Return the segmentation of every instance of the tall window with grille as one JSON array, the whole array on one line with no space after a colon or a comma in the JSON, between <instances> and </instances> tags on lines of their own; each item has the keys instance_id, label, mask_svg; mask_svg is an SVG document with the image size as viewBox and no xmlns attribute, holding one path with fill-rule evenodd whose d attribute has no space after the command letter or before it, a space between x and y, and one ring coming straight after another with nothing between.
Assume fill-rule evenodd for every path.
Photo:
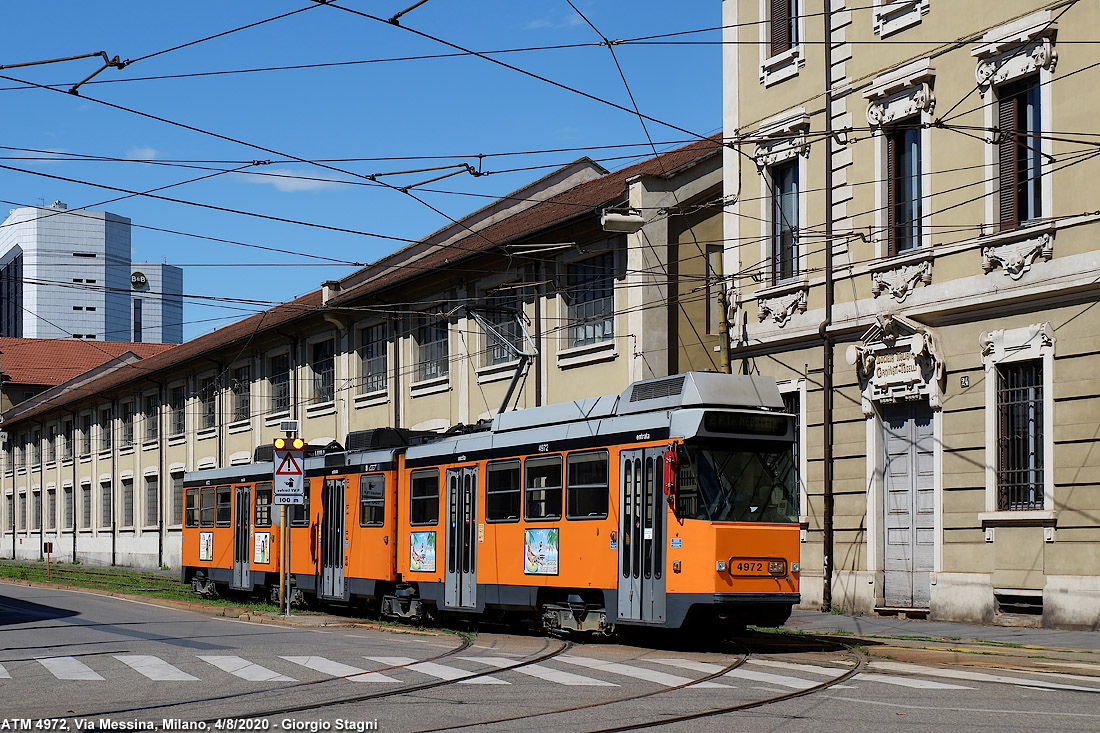
<instances>
[{"instance_id":1,"label":"tall window with grille","mask_svg":"<svg viewBox=\"0 0 1100 733\"><path fill-rule=\"evenodd\" d=\"M795 277L799 274L799 251L798 241L799 209L798 202L799 196L798 159L771 167L770 171L771 187L771 227L772 275L773 283L779 283Z\"/></svg>"},{"instance_id":2,"label":"tall window with grille","mask_svg":"<svg viewBox=\"0 0 1100 733\"><path fill-rule=\"evenodd\" d=\"M144 522L145 526L155 526L158 524L160 507L159 496L159 481L157 475L149 475L144 477L145 489L144 505L145 513Z\"/></svg>"},{"instance_id":3,"label":"tall window with grille","mask_svg":"<svg viewBox=\"0 0 1100 733\"><path fill-rule=\"evenodd\" d=\"M176 436L184 434L186 429L186 387L183 385L178 385L170 388L169 393L169 435Z\"/></svg>"},{"instance_id":4,"label":"tall window with grille","mask_svg":"<svg viewBox=\"0 0 1100 733\"><path fill-rule=\"evenodd\" d=\"M62 460L71 460L73 457L74 424L73 419L68 419L63 422L63 427L61 436L61 456Z\"/></svg>"},{"instance_id":5,"label":"tall window with grille","mask_svg":"<svg viewBox=\"0 0 1100 733\"><path fill-rule=\"evenodd\" d=\"M723 276L723 246L719 244L706 244L706 310L707 334L720 334L722 325L725 315L721 295L725 287Z\"/></svg>"},{"instance_id":6,"label":"tall window with grille","mask_svg":"<svg viewBox=\"0 0 1100 733\"><path fill-rule=\"evenodd\" d=\"M92 526L92 489L90 484L82 484L80 489L81 493L81 529L90 529Z\"/></svg>"},{"instance_id":7,"label":"tall window with grille","mask_svg":"<svg viewBox=\"0 0 1100 733\"><path fill-rule=\"evenodd\" d=\"M43 527L43 504L41 491L35 491L33 494L33 523L31 526L32 529L39 529Z\"/></svg>"},{"instance_id":8,"label":"tall window with grille","mask_svg":"<svg viewBox=\"0 0 1100 733\"><path fill-rule=\"evenodd\" d=\"M523 346L519 321L522 311L522 303L513 292L494 293L487 296L484 311L484 316L506 343L512 345L513 349L509 349L498 336L489 333L485 333L485 347L482 366L490 366L515 361L517 357L514 350L522 350Z\"/></svg>"},{"instance_id":9,"label":"tall window with grille","mask_svg":"<svg viewBox=\"0 0 1100 733\"><path fill-rule=\"evenodd\" d=\"M997 429L997 475L998 509L1004 511L1044 509L1043 369L1040 359L997 365L996 405Z\"/></svg>"},{"instance_id":10,"label":"tall window with grille","mask_svg":"<svg viewBox=\"0 0 1100 733\"><path fill-rule=\"evenodd\" d=\"M614 251L608 251L596 256L569 264L567 268L567 286L564 297L567 308L567 348L584 346L608 341L614 338L614 284L615 268Z\"/></svg>"},{"instance_id":11,"label":"tall window with grille","mask_svg":"<svg viewBox=\"0 0 1100 733\"><path fill-rule=\"evenodd\" d=\"M769 56L776 56L790 50L798 43L797 31L798 4L800 0L769 0Z\"/></svg>"},{"instance_id":12,"label":"tall window with grille","mask_svg":"<svg viewBox=\"0 0 1100 733\"><path fill-rule=\"evenodd\" d=\"M113 411L110 407L99 410L99 429L100 443L99 447L101 451L107 451L112 449L113 445Z\"/></svg>"},{"instance_id":13,"label":"tall window with grille","mask_svg":"<svg viewBox=\"0 0 1100 733\"><path fill-rule=\"evenodd\" d=\"M72 486L67 486L63 488L63 500L64 504L63 511L64 515L63 519L64 523L63 529L75 529L74 523L75 519L74 494L74 490Z\"/></svg>"},{"instance_id":14,"label":"tall window with grille","mask_svg":"<svg viewBox=\"0 0 1100 733\"><path fill-rule=\"evenodd\" d=\"M204 429L210 429L215 427L217 423L217 402L218 390L217 377L212 376L204 378L200 381L200 387L199 394L201 403L200 426Z\"/></svg>"},{"instance_id":15,"label":"tall window with grille","mask_svg":"<svg viewBox=\"0 0 1100 733\"><path fill-rule=\"evenodd\" d=\"M313 378L313 392L312 399L314 404L332 402L335 396L334 392L335 384L335 339L328 339L311 345L311 360L310 364Z\"/></svg>"},{"instance_id":16,"label":"tall window with grille","mask_svg":"<svg viewBox=\"0 0 1100 733\"><path fill-rule=\"evenodd\" d=\"M919 247L921 240L922 193L921 180L921 129L916 119L889 129L886 134L887 164L887 200L888 252L890 256Z\"/></svg>"},{"instance_id":17,"label":"tall window with grille","mask_svg":"<svg viewBox=\"0 0 1100 733\"><path fill-rule=\"evenodd\" d=\"M243 421L251 418L251 365L244 365L233 370L231 388L233 400L233 421Z\"/></svg>"},{"instance_id":18,"label":"tall window with grille","mask_svg":"<svg viewBox=\"0 0 1100 733\"><path fill-rule=\"evenodd\" d=\"M424 313L417 316L415 335L417 350L417 379L421 381L444 377L449 374L449 332L447 319L433 314Z\"/></svg>"},{"instance_id":19,"label":"tall window with grille","mask_svg":"<svg viewBox=\"0 0 1100 733\"><path fill-rule=\"evenodd\" d=\"M100 524L101 527L110 527L112 523L113 513L112 498L113 500L113 492L111 483L108 481L100 484L101 492L100 507L101 511Z\"/></svg>"},{"instance_id":20,"label":"tall window with grille","mask_svg":"<svg viewBox=\"0 0 1100 733\"><path fill-rule=\"evenodd\" d=\"M78 449L79 455L87 455L91 453L92 449L92 416L89 412L80 416L80 444Z\"/></svg>"},{"instance_id":21,"label":"tall window with grille","mask_svg":"<svg viewBox=\"0 0 1100 733\"><path fill-rule=\"evenodd\" d=\"M801 462L800 456L801 436L801 399L799 390L782 393L784 411L795 416L795 425L792 461L790 465L794 474L793 481L789 485L801 487L801 478L799 474ZM802 502L801 489L796 494L800 503ZM797 506L799 516L804 512L804 508Z\"/></svg>"},{"instance_id":22,"label":"tall window with grille","mask_svg":"<svg viewBox=\"0 0 1100 733\"><path fill-rule=\"evenodd\" d=\"M184 488L183 484L184 476L183 472L179 472L170 474L172 507L171 522L173 526L178 526L182 523L183 517L183 508Z\"/></svg>"},{"instance_id":23,"label":"tall window with grille","mask_svg":"<svg viewBox=\"0 0 1100 733\"><path fill-rule=\"evenodd\" d=\"M269 407L271 412L276 413L289 411L290 397L290 365L289 354L284 353L273 356L268 359L268 372L267 377L269 385L271 402Z\"/></svg>"},{"instance_id":24,"label":"tall window with grille","mask_svg":"<svg viewBox=\"0 0 1100 733\"><path fill-rule=\"evenodd\" d=\"M45 517L45 529L51 530L55 529L56 523L57 510L56 497L56 488L47 489L47 497Z\"/></svg>"},{"instance_id":25,"label":"tall window with grille","mask_svg":"<svg viewBox=\"0 0 1100 733\"><path fill-rule=\"evenodd\" d=\"M125 478L121 480L122 520L122 527L134 527L134 503L135 499L134 494L134 482L132 478Z\"/></svg>"},{"instance_id":26,"label":"tall window with grille","mask_svg":"<svg viewBox=\"0 0 1100 733\"><path fill-rule=\"evenodd\" d=\"M998 186L999 220L1001 230L1013 229L1028 221L1043 217L1042 178L1040 83L1037 73L997 87L998 128L1000 133L998 145Z\"/></svg>"},{"instance_id":27,"label":"tall window with grille","mask_svg":"<svg viewBox=\"0 0 1100 733\"><path fill-rule=\"evenodd\" d=\"M57 425L53 425L48 428L45 449L45 459L47 463L52 463L56 461L57 455L56 450L58 434Z\"/></svg>"},{"instance_id":28,"label":"tall window with grille","mask_svg":"<svg viewBox=\"0 0 1100 733\"><path fill-rule=\"evenodd\" d=\"M127 401L120 404L120 447L125 448L134 446L134 403L131 401Z\"/></svg>"},{"instance_id":29,"label":"tall window with grille","mask_svg":"<svg viewBox=\"0 0 1100 733\"><path fill-rule=\"evenodd\" d=\"M42 432L39 430L34 430L32 438L32 464L37 465L41 463L42 453Z\"/></svg>"},{"instance_id":30,"label":"tall window with grille","mask_svg":"<svg viewBox=\"0 0 1100 733\"><path fill-rule=\"evenodd\" d=\"M143 418L144 432L143 438L145 442L150 442L158 440L159 436L159 431L160 407L158 395L154 394L144 396Z\"/></svg>"},{"instance_id":31,"label":"tall window with grille","mask_svg":"<svg viewBox=\"0 0 1100 733\"><path fill-rule=\"evenodd\" d=\"M388 336L386 323L379 323L360 329L360 352L362 381L360 390L364 393L380 392L387 388L387 358Z\"/></svg>"}]
</instances>

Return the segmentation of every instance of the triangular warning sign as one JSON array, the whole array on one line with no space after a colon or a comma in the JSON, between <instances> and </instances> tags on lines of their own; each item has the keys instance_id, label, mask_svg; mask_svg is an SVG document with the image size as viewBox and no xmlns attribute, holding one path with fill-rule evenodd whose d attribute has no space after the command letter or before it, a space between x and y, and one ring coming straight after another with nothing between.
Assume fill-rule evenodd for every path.
<instances>
[{"instance_id":1,"label":"triangular warning sign","mask_svg":"<svg viewBox=\"0 0 1100 733\"><path fill-rule=\"evenodd\" d=\"M275 475L294 475L292 476L302 475L302 469L294 458L292 454L288 452L275 472Z\"/></svg>"}]
</instances>

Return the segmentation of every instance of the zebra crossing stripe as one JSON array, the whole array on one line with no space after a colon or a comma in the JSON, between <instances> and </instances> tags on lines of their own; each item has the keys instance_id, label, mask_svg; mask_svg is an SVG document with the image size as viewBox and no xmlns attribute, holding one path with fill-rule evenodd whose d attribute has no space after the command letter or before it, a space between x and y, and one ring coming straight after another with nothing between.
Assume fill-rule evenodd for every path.
<instances>
[{"instance_id":1,"label":"zebra crossing stripe","mask_svg":"<svg viewBox=\"0 0 1100 733\"><path fill-rule=\"evenodd\" d=\"M536 664L531 664L516 668L514 671L548 681L566 685L579 686L618 686L617 684ZM504 667L516 664L518 660L501 657L461 657L473 661L481 662L496 667Z\"/></svg>"},{"instance_id":2,"label":"zebra crossing stripe","mask_svg":"<svg viewBox=\"0 0 1100 733\"><path fill-rule=\"evenodd\" d=\"M976 689L960 685L909 678L892 676L864 672L857 675L853 680L869 681L917 689L934 689L943 690L954 689L959 690ZM811 665L791 663L768 660L750 660L750 664L772 667L828 676L835 676L846 670L836 668L822 667Z\"/></svg>"},{"instance_id":3,"label":"zebra crossing stripe","mask_svg":"<svg viewBox=\"0 0 1100 733\"><path fill-rule=\"evenodd\" d=\"M680 686L694 681L690 678L635 666L584 657L570 656L561 656L556 658L563 662L589 668L653 682L667 686ZM698 688L727 688L730 686L708 681L692 685ZM723 667L717 667L716 671Z\"/></svg>"},{"instance_id":4,"label":"zebra crossing stripe","mask_svg":"<svg viewBox=\"0 0 1100 733\"><path fill-rule=\"evenodd\" d=\"M243 679L251 681L296 681L295 679L275 672L259 665L250 662L238 656L199 656L199 658L220 669Z\"/></svg>"},{"instance_id":5,"label":"zebra crossing stripe","mask_svg":"<svg viewBox=\"0 0 1100 733\"><path fill-rule=\"evenodd\" d=\"M282 656L283 659L319 672L337 677L343 677L356 682L399 682L395 678L376 672L372 672L321 657L317 656Z\"/></svg>"},{"instance_id":6,"label":"zebra crossing stripe","mask_svg":"<svg viewBox=\"0 0 1100 733\"><path fill-rule=\"evenodd\" d=\"M89 667L73 657L67 656L63 657L41 658L36 660L57 678L65 680L104 680L104 678L95 672Z\"/></svg>"},{"instance_id":7,"label":"zebra crossing stripe","mask_svg":"<svg viewBox=\"0 0 1100 733\"><path fill-rule=\"evenodd\" d=\"M139 673L152 680L161 681L194 681L199 679L154 656L148 655L114 655L114 658L126 664Z\"/></svg>"},{"instance_id":8,"label":"zebra crossing stripe","mask_svg":"<svg viewBox=\"0 0 1100 733\"><path fill-rule=\"evenodd\" d=\"M913 674L921 674L959 679L975 682L989 682L1048 689L1096 692L1100 688L1093 686L1066 685L1042 680L1012 677L1005 675L996 675L978 672L970 669L959 670L923 667L918 665L903 663L883 661L877 661L870 663L872 668L882 669Z\"/></svg>"},{"instance_id":9,"label":"zebra crossing stripe","mask_svg":"<svg viewBox=\"0 0 1100 733\"><path fill-rule=\"evenodd\" d=\"M458 679L470 675L471 671L430 662L416 662L414 658L402 657L378 657L368 656L364 658L389 666L401 666L443 680L459 680L459 683L474 684L511 684L503 680L485 675L468 679Z\"/></svg>"},{"instance_id":10,"label":"zebra crossing stripe","mask_svg":"<svg viewBox=\"0 0 1100 733\"><path fill-rule=\"evenodd\" d=\"M0 664L0 678L4 678L9 679L11 678L10 673L6 670L2 664Z\"/></svg>"},{"instance_id":11,"label":"zebra crossing stripe","mask_svg":"<svg viewBox=\"0 0 1100 733\"><path fill-rule=\"evenodd\" d=\"M819 683L800 678L742 669L739 668L726 672L724 676L746 680L767 683L799 690L812 687ZM710 674L718 673L726 667L719 665L691 660L666 658L664 659L651 659L651 661Z\"/></svg>"}]
</instances>

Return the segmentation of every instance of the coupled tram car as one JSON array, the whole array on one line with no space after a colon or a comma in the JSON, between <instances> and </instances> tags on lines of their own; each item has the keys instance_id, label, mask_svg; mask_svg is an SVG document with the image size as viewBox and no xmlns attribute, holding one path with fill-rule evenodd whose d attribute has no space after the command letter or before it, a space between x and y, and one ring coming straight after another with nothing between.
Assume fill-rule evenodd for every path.
<instances>
[{"instance_id":1,"label":"coupled tram car","mask_svg":"<svg viewBox=\"0 0 1100 733\"><path fill-rule=\"evenodd\" d=\"M675 628L698 623L782 625L799 599L799 533L793 417L785 412L776 384L769 378L695 372L634 383L619 395L501 413L489 425L426 435L388 428L348 435L350 445L305 458L306 504L289 507L289 568L292 591L320 602L369 603L387 617L417 620L448 614L522 614L540 618L549 630L605 632L628 626ZM201 593L222 589L277 592L280 544L277 508L272 506L272 462L186 474L182 580Z\"/></svg>"}]
</instances>

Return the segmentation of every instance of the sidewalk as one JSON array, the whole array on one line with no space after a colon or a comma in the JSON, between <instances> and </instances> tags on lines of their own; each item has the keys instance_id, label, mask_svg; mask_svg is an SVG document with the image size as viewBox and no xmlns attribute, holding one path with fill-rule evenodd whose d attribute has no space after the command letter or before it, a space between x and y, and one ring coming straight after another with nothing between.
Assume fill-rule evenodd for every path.
<instances>
[{"instance_id":1,"label":"sidewalk","mask_svg":"<svg viewBox=\"0 0 1100 733\"><path fill-rule=\"evenodd\" d=\"M794 631L813 633L840 633L863 637L918 637L933 638L944 641L982 641L998 644L1070 650L1083 652L1100 651L1100 632L1052 630L1048 629L977 625L949 622L915 620L896 617L872 617L829 614L811 610L796 610L784 627Z\"/></svg>"}]
</instances>

